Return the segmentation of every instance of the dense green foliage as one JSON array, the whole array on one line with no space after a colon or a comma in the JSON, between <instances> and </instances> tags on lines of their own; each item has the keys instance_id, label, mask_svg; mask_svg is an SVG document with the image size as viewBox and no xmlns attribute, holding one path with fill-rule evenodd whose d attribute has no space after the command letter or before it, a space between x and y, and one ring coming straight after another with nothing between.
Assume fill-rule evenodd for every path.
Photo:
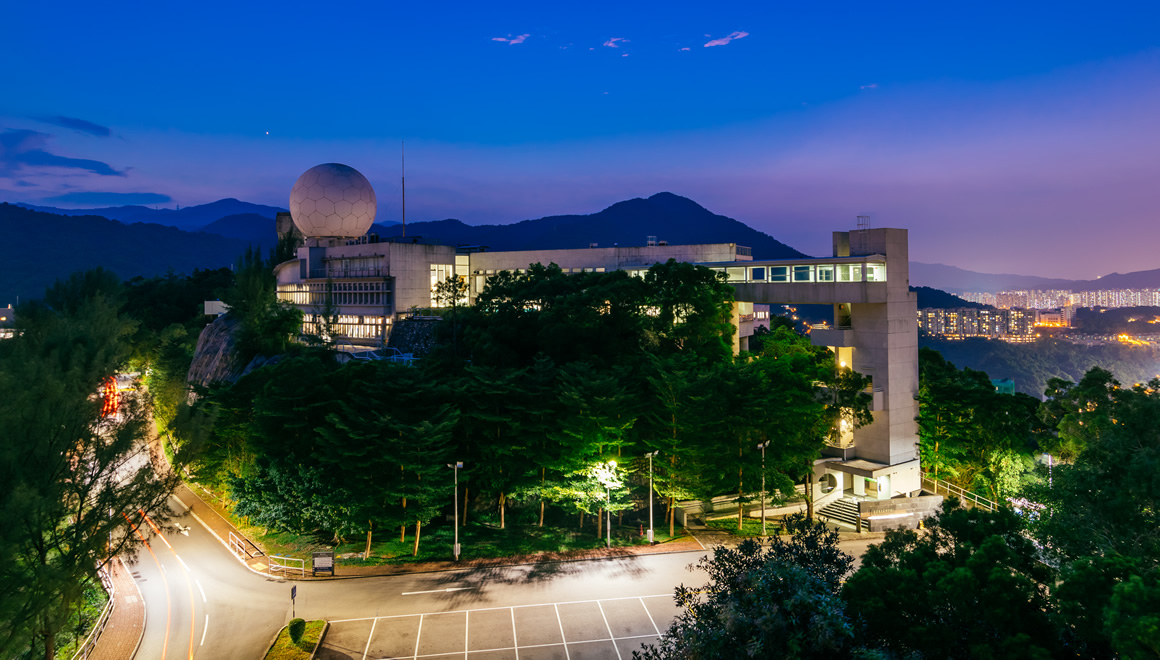
<instances>
[{"instance_id":1,"label":"dense green foliage","mask_svg":"<svg viewBox=\"0 0 1160 660\"><path fill-rule=\"evenodd\" d=\"M336 540L365 532L428 525L450 508L450 461L464 461L459 479L471 507L504 528L509 510L539 509L540 525L547 507L572 515L639 508L649 451L661 451L654 463L655 490L672 504L673 498L737 492L747 501L762 479L757 443L769 439L765 476L770 490L788 495L810 467L841 414L856 424L868 420L864 378L835 366L833 356L782 327L765 341L763 355L734 359L730 346L731 291L713 271L670 261L638 279L621 272L566 275L553 265L495 277L472 306L448 305L441 346L416 368L387 362L337 364L326 351L292 355L217 390L199 404L197 413L213 427L197 476L229 491L236 504L235 512L272 529L332 534ZM830 386L821 397L816 382ZM448 284L445 298L457 295Z\"/></svg>"},{"instance_id":2,"label":"dense green foliage","mask_svg":"<svg viewBox=\"0 0 1160 660\"><path fill-rule=\"evenodd\" d=\"M0 343L0 427L5 435L0 447L0 509L5 517L0 536L0 654L9 657L31 650L52 659L59 634L74 636L76 631L66 630L72 611L95 581L96 570L123 549L131 548L136 539L126 528L125 514L137 517L141 510L162 521L167 516L166 500L174 483L154 473L144 446L149 421L146 398L126 393L116 416L102 416L101 386L130 361L135 323L123 313L124 291L114 275L100 269L74 275L50 288L43 299L20 307L18 336Z\"/></svg>"}]
</instances>

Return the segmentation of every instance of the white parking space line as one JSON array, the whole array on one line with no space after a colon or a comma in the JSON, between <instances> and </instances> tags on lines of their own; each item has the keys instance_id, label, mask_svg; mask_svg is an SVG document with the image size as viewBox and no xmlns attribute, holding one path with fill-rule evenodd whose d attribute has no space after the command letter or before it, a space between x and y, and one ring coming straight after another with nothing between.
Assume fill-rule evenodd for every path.
<instances>
[{"instance_id":1,"label":"white parking space line","mask_svg":"<svg viewBox=\"0 0 1160 660\"><path fill-rule=\"evenodd\" d=\"M657 633L658 637L661 634L657 625L651 614L648 609L644 601L643 596L639 600L645 612Z\"/></svg>"},{"instance_id":2,"label":"white parking space line","mask_svg":"<svg viewBox=\"0 0 1160 660\"><path fill-rule=\"evenodd\" d=\"M465 621L464 650L465 660L467 660L468 656L469 642L469 638L470 620L469 622L470 614L470 610L465 613Z\"/></svg>"},{"instance_id":3,"label":"white parking space line","mask_svg":"<svg viewBox=\"0 0 1160 660\"><path fill-rule=\"evenodd\" d=\"M440 612L432 612L423 614L441 614L460 613L468 611L477 612L543 607L549 605L567 605L589 603L600 601L604 602L648 598L673 598L671 593L655 594L641 596L634 596L584 600L566 601L555 603L541 603L525 605L505 606L482 608L474 608L470 610L451 610ZM340 623L420 616L418 612L413 614L387 615L375 617L362 617L330 621L332 624Z\"/></svg>"},{"instance_id":4,"label":"white parking space line","mask_svg":"<svg viewBox=\"0 0 1160 660\"><path fill-rule=\"evenodd\" d=\"M516 635L515 611L514 608L510 608L512 626L513 640L513 644L516 648L515 652L516 660L520 659L519 658L518 643L518 638Z\"/></svg>"},{"instance_id":5,"label":"white parking space line","mask_svg":"<svg viewBox=\"0 0 1160 660\"><path fill-rule=\"evenodd\" d=\"M560 630L562 642L564 643L564 647L567 660L570 660L570 654L567 647L567 639L564 633L562 622L559 612L558 606L559 605L555 604L553 605ZM516 643L518 644L518 640Z\"/></svg>"},{"instance_id":6,"label":"white parking space line","mask_svg":"<svg viewBox=\"0 0 1160 660\"><path fill-rule=\"evenodd\" d=\"M619 649L615 643L616 638L612 631L600 601L597 601L597 604L607 629L610 637L613 641L613 647L616 652L618 660L622 660L622 658Z\"/></svg>"},{"instance_id":7,"label":"white parking space line","mask_svg":"<svg viewBox=\"0 0 1160 660\"><path fill-rule=\"evenodd\" d=\"M372 627L369 635L367 641L366 646L364 649L363 660L366 660L367 654L369 653L369 649L373 636L376 624L378 623L376 618L372 623Z\"/></svg>"},{"instance_id":8,"label":"white parking space line","mask_svg":"<svg viewBox=\"0 0 1160 660\"><path fill-rule=\"evenodd\" d=\"M418 652L422 631L422 627L424 615L420 613L418 630L416 636L415 649L413 655L414 659L418 657Z\"/></svg>"}]
</instances>

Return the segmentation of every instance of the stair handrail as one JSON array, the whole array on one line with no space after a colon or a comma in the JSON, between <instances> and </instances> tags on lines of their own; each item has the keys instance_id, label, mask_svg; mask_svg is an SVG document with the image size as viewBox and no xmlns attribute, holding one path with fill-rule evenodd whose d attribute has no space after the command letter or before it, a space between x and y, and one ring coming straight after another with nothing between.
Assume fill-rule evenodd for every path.
<instances>
[{"instance_id":1,"label":"stair handrail","mask_svg":"<svg viewBox=\"0 0 1160 660\"><path fill-rule=\"evenodd\" d=\"M962 488L931 476L927 473L923 471L922 476L923 483L930 482L934 494L938 495L940 486L950 495L956 496L961 500L969 502L976 507L985 509L990 512L996 511L999 507L998 503L975 494Z\"/></svg>"}]
</instances>

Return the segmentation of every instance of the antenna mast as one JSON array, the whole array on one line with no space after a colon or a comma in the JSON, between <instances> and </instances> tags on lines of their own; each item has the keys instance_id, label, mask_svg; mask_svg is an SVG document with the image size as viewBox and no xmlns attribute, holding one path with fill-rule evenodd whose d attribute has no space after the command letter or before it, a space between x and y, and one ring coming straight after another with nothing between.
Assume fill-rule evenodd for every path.
<instances>
[{"instance_id":1,"label":"antenna mast","mask_svg":"<svg viewBox=\"0 0 1160 660\"><path fill-rule=\"evenodd\" d=\"M405 143L401 141L401 166L402 206L402 238L406 237L405 197Z\"/></svg>"}]
</instances>

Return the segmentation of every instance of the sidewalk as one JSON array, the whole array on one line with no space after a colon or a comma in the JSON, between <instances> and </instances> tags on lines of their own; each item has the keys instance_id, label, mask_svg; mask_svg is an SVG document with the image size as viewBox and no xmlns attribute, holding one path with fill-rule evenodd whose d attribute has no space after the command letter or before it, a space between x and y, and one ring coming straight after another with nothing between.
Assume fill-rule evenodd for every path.
<instances>
[{"instance_id":1,"label":"sidewalk","mask_svg":"<svg viewBox=\"0 0 1160 660\"><path fill-rule=\"evenodd\" d=\"M88 657L95 660L122 660L132 657L139 643L145 624L145 608L138 589L129 570L119 558L109 563L110 575L114 586L116 602L105 628L97 640L92 654Z\"/></svg>"}]
</instances>

